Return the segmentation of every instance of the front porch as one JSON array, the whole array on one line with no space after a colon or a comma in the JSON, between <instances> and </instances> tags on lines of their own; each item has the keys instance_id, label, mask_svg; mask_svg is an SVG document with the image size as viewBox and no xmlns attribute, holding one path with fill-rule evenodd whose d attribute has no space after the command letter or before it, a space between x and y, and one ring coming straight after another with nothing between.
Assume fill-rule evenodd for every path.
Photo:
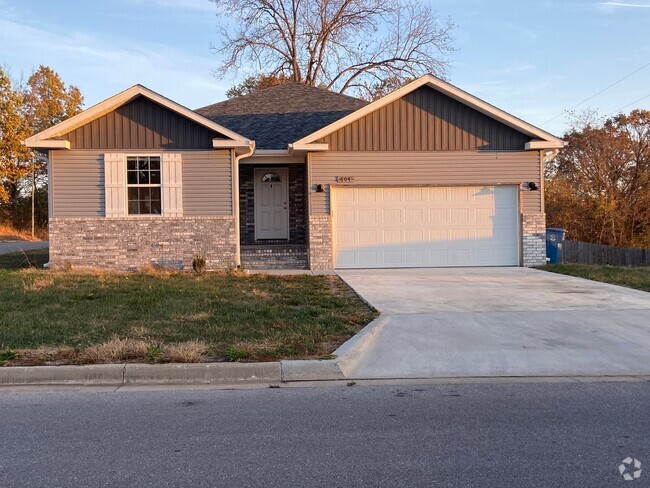
<instances>
[{"instance_id":1,"label":"front porch","mask_svg":"<svg viewBox=\"0 0 650 488\"><path fill-rule=\"evenodd\" d=\"M307 222L307 189L306 167L304 163L280 163L276 164L260 163L241 164L239 170L239 196L240 256L242 266L247 269L308 269Z\"/></svg>"}]
</instances>

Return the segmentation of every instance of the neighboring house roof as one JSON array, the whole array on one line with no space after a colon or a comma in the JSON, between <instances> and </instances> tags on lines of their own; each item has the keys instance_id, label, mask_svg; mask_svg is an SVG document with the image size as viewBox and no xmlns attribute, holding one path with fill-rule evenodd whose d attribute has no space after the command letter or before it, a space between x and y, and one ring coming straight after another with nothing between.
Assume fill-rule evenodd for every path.
<instances>
[{"instance_id":1,"label":"neighboring house roof","mask_svg":"<svg viewBox=\"0 0 650 488\"><path fill-rule=\"evenodd\" d=\"M30 148L61 148L70 149L70 142L61 137L65 134L100 117L105 114L114 110L140 96L145 97L197 123L222 135L226 139L218 138L213 139L214 147L235 147L250 146L250 141L232 130L222 126L171 100L141 85L135 85L100 103L99 103L68 119L28 138L24 143Z\"/></svg>"},{"instance_id":2,"label":"neighboring house roof","mask_svg":"<svg viewBox=\"0 0 650 488\"><path fill-rule=\"evenodd\" d=\"M368 102L345 95L300 83L291 82L279 85L197 109L195 112L217 123L225 126L255 141L257 149L277 149L286 150L288 145L367 105Z\"/></svg>"},{"instance_id":3,"label":"neighboring house roof","mask_svg":"<svg viewBox=\"0 0 650 488\"><path fill-rule=\"evenodd\" d=\"M318 144L317 141L337 130L348 125L357 120L424 86L428 86L504 124L533 138L530 142L526 143L526 150L560 148L565 145L564 141L551 134L528 123L432 75L425 75L384 97L362 107L358 110L345 116L314 132L294 141L291 146L305 148L311 145L316 150L327 150L326 144Z\"/></svg>"}]
</instances>

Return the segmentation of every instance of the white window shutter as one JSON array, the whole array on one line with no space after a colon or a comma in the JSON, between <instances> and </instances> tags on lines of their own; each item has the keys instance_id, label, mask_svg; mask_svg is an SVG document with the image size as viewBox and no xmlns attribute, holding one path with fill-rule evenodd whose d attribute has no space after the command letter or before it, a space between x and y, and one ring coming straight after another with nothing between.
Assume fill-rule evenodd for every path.
<instances>
[{"instance_id":1,"label":"white window shutter","mask_svg":"<svg viewBox=\"0 0 650 488\"><path fill-rule=\"evenodd\" d=\"M105 153L104 159L105 216L108 218L115 217L121 217L126 215L126 166L123 154L117 153Z\"/></svg>"},{"instance_id":2,"label":"white window shutter","mask_svg":"<svg viewBox=\"0 0 650 488\"><path fill-rule=\"evenodd\" d=\"M163 195L162 199L163 211L163 216L179 217L183 215L182 177L182 159L181 154L175 153L163 153L162 158L163 163L162 170L162 189Z\"/></svg>"}]
</instances>

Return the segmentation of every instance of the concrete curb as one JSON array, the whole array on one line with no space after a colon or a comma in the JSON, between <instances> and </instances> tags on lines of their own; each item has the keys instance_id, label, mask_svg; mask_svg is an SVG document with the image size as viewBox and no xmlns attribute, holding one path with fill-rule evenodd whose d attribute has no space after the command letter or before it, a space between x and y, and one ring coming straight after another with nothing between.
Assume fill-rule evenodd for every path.
<instances>
[{"instance_id":1,"label":"concrete curb","mask_svg":"<svg viewBox=\"0 0 650 488\"><path fill-rule=\"evenodd\" d=\"M0 386L47 385L120 386L130 384L150 385L173 384L227 384L250 383L278 383L282 381L280 362L270 362L266 363L213 363L191 364L161 364L157 365L139 364L120 364L72 366L0 367Z\"/></svg>"},{"instance_id":2,"label":"concrete curb","mask_svg":"<svg viewBox=\"0 0 650 488\"><path fill-rule=\"evenodd\" d=\"M280 362L282 371L282 382L337 380L346 379L338 364L338 360L283 360Z\"/></svg>"},{"instance_id":3,"label":"concrete curb","mask_svg":"<svg viewBox=\"0 0 650 488\"><path fill-rule=\"evenodd\" d=\"M336 362L344 377L348 374L361 359L365 351L374 345L377 339L388 323L390 316L380 316L362 329L362 330L338 348L333 354L337 357Z\"/></svg>"},{"instance_id":4,"label":"concrete curb","mask_svg":"<svg viewBox=\"0 0 650 488\"><path fill-rule=\"evenodd\" d=\"M124 364L110 364L106 365L70 366L46 366L24 367L0 367L0 385L6 386L29 385L91 385L118 386L122 384L124 376Z\"/></svg>"},{"instance_id":5,"label":"concrete curb","mask_svg":"<svg viewBox=\"0 0 650 488\"><path fill-rule=\"evenodd\" d=\"M254 383L279 383L281 379L281 367L279 362L268 362L266 363L212 363L190 364L161 364L157 365L137 364L126 364L124 370L124 384L217 384Z\"/></svg>"}]
</instances>

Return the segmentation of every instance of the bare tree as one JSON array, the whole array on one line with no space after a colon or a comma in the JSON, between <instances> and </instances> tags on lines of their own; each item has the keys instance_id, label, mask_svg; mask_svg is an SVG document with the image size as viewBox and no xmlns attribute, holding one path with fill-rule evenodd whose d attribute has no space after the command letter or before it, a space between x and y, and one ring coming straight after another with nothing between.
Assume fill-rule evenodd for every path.
<instances>
[{"instance_id":1,"label":"bare tree","mask_svg":"<svg viewBox=\"0 0 650 488\"><path fill-rule=\"evenodd\" d=\"M373 97L373 89L383 84L385 79L405 80L429 73L444 77L449 66L448 56L454 51L451 33L454 27L450 20L441 23L433 10L420 0L214 0L223 21L219 27L220 37L213 49L224 57L215 74L220 77L239 71L243 65L252 65L255 71L274 77L284 77L294 81L342 92L352 92L368 98Z\"/></svg>"}]
</instances>

